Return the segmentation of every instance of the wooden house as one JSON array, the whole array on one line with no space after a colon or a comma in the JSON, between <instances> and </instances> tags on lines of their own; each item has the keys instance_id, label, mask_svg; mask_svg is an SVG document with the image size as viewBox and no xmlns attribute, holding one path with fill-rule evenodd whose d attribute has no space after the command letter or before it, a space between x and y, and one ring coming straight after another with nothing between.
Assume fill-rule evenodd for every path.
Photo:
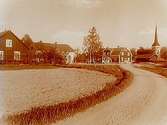
<instances>
[{"instance_id":1,"label":"wooden house","mask_svg":"<svg viewBox=\"0 0 167 125\"><path fill-rule=\"evenodd\" d=\"M130 49L122 47L117 47L119 48L113 48L111 54L111 56L112 62L121 63L131 63L132 61L132 54Z\"/></svg>"},{"instance_id":2,"label":"wooden house","mask_svg":"<svg viewBox=\"0 0 167 125\"><path fill-rule=\"evenodd\" d=\"M103 53L103 58L102 56L103 60L102 58L102 63L131 63L132 61L132 54L130 49L122 47L118 47L118 48L105 49Z\"/></svg>"},{"instance_id":3,"label":"wooden house","mask_svg":"<svg viewBox=\"0 0 167 125\"><path fill-rule=\"evenodd\" d=\"M0 33L0 63L3 64L21 64L19 63L27 64L28 62L28 48L14 33L10 31L5 31Z\"/></svg>"}]
</instances>

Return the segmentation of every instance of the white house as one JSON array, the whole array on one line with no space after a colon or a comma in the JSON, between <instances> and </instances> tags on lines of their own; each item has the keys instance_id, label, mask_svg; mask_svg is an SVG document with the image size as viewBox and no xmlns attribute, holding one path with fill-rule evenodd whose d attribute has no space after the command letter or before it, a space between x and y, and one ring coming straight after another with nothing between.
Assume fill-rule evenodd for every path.
<instances>
[{"instance_id":1,"label":"white house","mask_svg":"<svg viewBox=\"0 0 167 125\"><path fill-rule=\"evenodd\" d=\"M76 53L74 52L69 52L66 56L66 64L71 64L75 63L76 55Z\"/></svg>"}]
</instances>

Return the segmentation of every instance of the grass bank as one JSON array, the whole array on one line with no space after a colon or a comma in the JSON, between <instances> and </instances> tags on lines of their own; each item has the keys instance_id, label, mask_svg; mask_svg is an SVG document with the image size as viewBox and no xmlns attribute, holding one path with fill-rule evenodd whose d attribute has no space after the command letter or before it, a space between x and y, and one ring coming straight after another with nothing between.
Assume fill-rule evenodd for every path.
<instances>
[{"instance_id":1,"label":"grass bank","mask_svg":"<svg viewBox=\"0 0 167 125\"><path fill-rule=\"evenodd\" d=\"M56 66L49 64L45 64L41 65L43 64L35 65L22 64L16 65L12 64L6 65L7 64L3 65L0 65L0 71L7 70L17 70L32 69L49 69L58 68Z\"/></svg>"},{"instance_id":2,"label":"grass bank","mask_svg":"<svg viewBox=\"0 0 167 125\"><path fill-rule=\"evenodd\" d=\"M125 70L121 68L117 65L65 65L62 67L71 68L81 68L85 69L94 70L102 72L109 74L112 74L117 77L117 79L114 84L112 83L106 83L106 86L101 90L91 95L83 97L81 97L77 99L68 101L69 102L64 102L54 105L47 106L35 107L30 110L26 112L8 116L5 118L9 125L48 125L52 123L54 123L59 120L62 120L75 114L78 112L81 112L87 109L112 97L120 93L121 92L130 85L132 78L133 80L133 75L128 71Z\"/></svg>"},{"instance_id":3,"label":"grass bank","mask_svg":"<svg viewBox=\"0 0 167 125\"><path fill-rule=\"evenodd\" d=\"M160 66L156 66L150 65L152 66L142 66L138 67L138 68L150 71L158 74L163 76L167 77L167 68L165 68Z\"/></svg>"}]
</instances>

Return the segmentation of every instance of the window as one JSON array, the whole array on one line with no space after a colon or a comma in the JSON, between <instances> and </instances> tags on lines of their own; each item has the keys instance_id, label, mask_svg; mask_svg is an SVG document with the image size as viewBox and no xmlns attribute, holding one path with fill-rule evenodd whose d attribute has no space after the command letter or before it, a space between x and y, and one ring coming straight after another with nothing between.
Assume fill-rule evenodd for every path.
<instances>
[{"instance_id":1,"label":"window","mask_svg":"<svg viewBox=\"0 0 167 125\"><path fill-rule=\"evenodd\" d=\"M20 61L20 51L14 51L14 60L16 61Z\"/></svg>"},{"instance_id":2,"label":"window","mask_svg":"<svg viewBox=\"0 0 167 125\"><path fill-rule=\"evenodd\" d=\"M124 58L122 57L121 56L121 61L124 62Z\"/></svg>"},{"instance_id":3,"label":"window","mask_svg":"<svg viewBox=\"0 0 167 125\"><path fill-rule=\"evenodd\" d=\"M4 51L0 51L0 59L1 61L4 60Z\"/></svg>"},{"instance_id":4,"label":"window","mask_svg":"<svg viewBox=\"0 0 167 125\"><path fill-rule=\"evenodd\" d=\"M12 40L10 39L6 39L6 47L12 47Z\"/></svg>"}]
</instances>

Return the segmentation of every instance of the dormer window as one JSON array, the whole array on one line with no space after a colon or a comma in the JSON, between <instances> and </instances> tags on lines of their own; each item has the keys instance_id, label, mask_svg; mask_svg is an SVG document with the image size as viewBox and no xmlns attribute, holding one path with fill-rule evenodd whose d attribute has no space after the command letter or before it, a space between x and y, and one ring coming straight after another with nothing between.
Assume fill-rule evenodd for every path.
<instances>
[{"instance_id":1,"label":"dormer window","mask_svg":"<svg viewBox=\"0 0 167 125\"><path fill-rule=\"evenodd\" d=\"M12 40L10 39L6 39L6 47L12 47Z\"/></svg>"}]
</instances>

